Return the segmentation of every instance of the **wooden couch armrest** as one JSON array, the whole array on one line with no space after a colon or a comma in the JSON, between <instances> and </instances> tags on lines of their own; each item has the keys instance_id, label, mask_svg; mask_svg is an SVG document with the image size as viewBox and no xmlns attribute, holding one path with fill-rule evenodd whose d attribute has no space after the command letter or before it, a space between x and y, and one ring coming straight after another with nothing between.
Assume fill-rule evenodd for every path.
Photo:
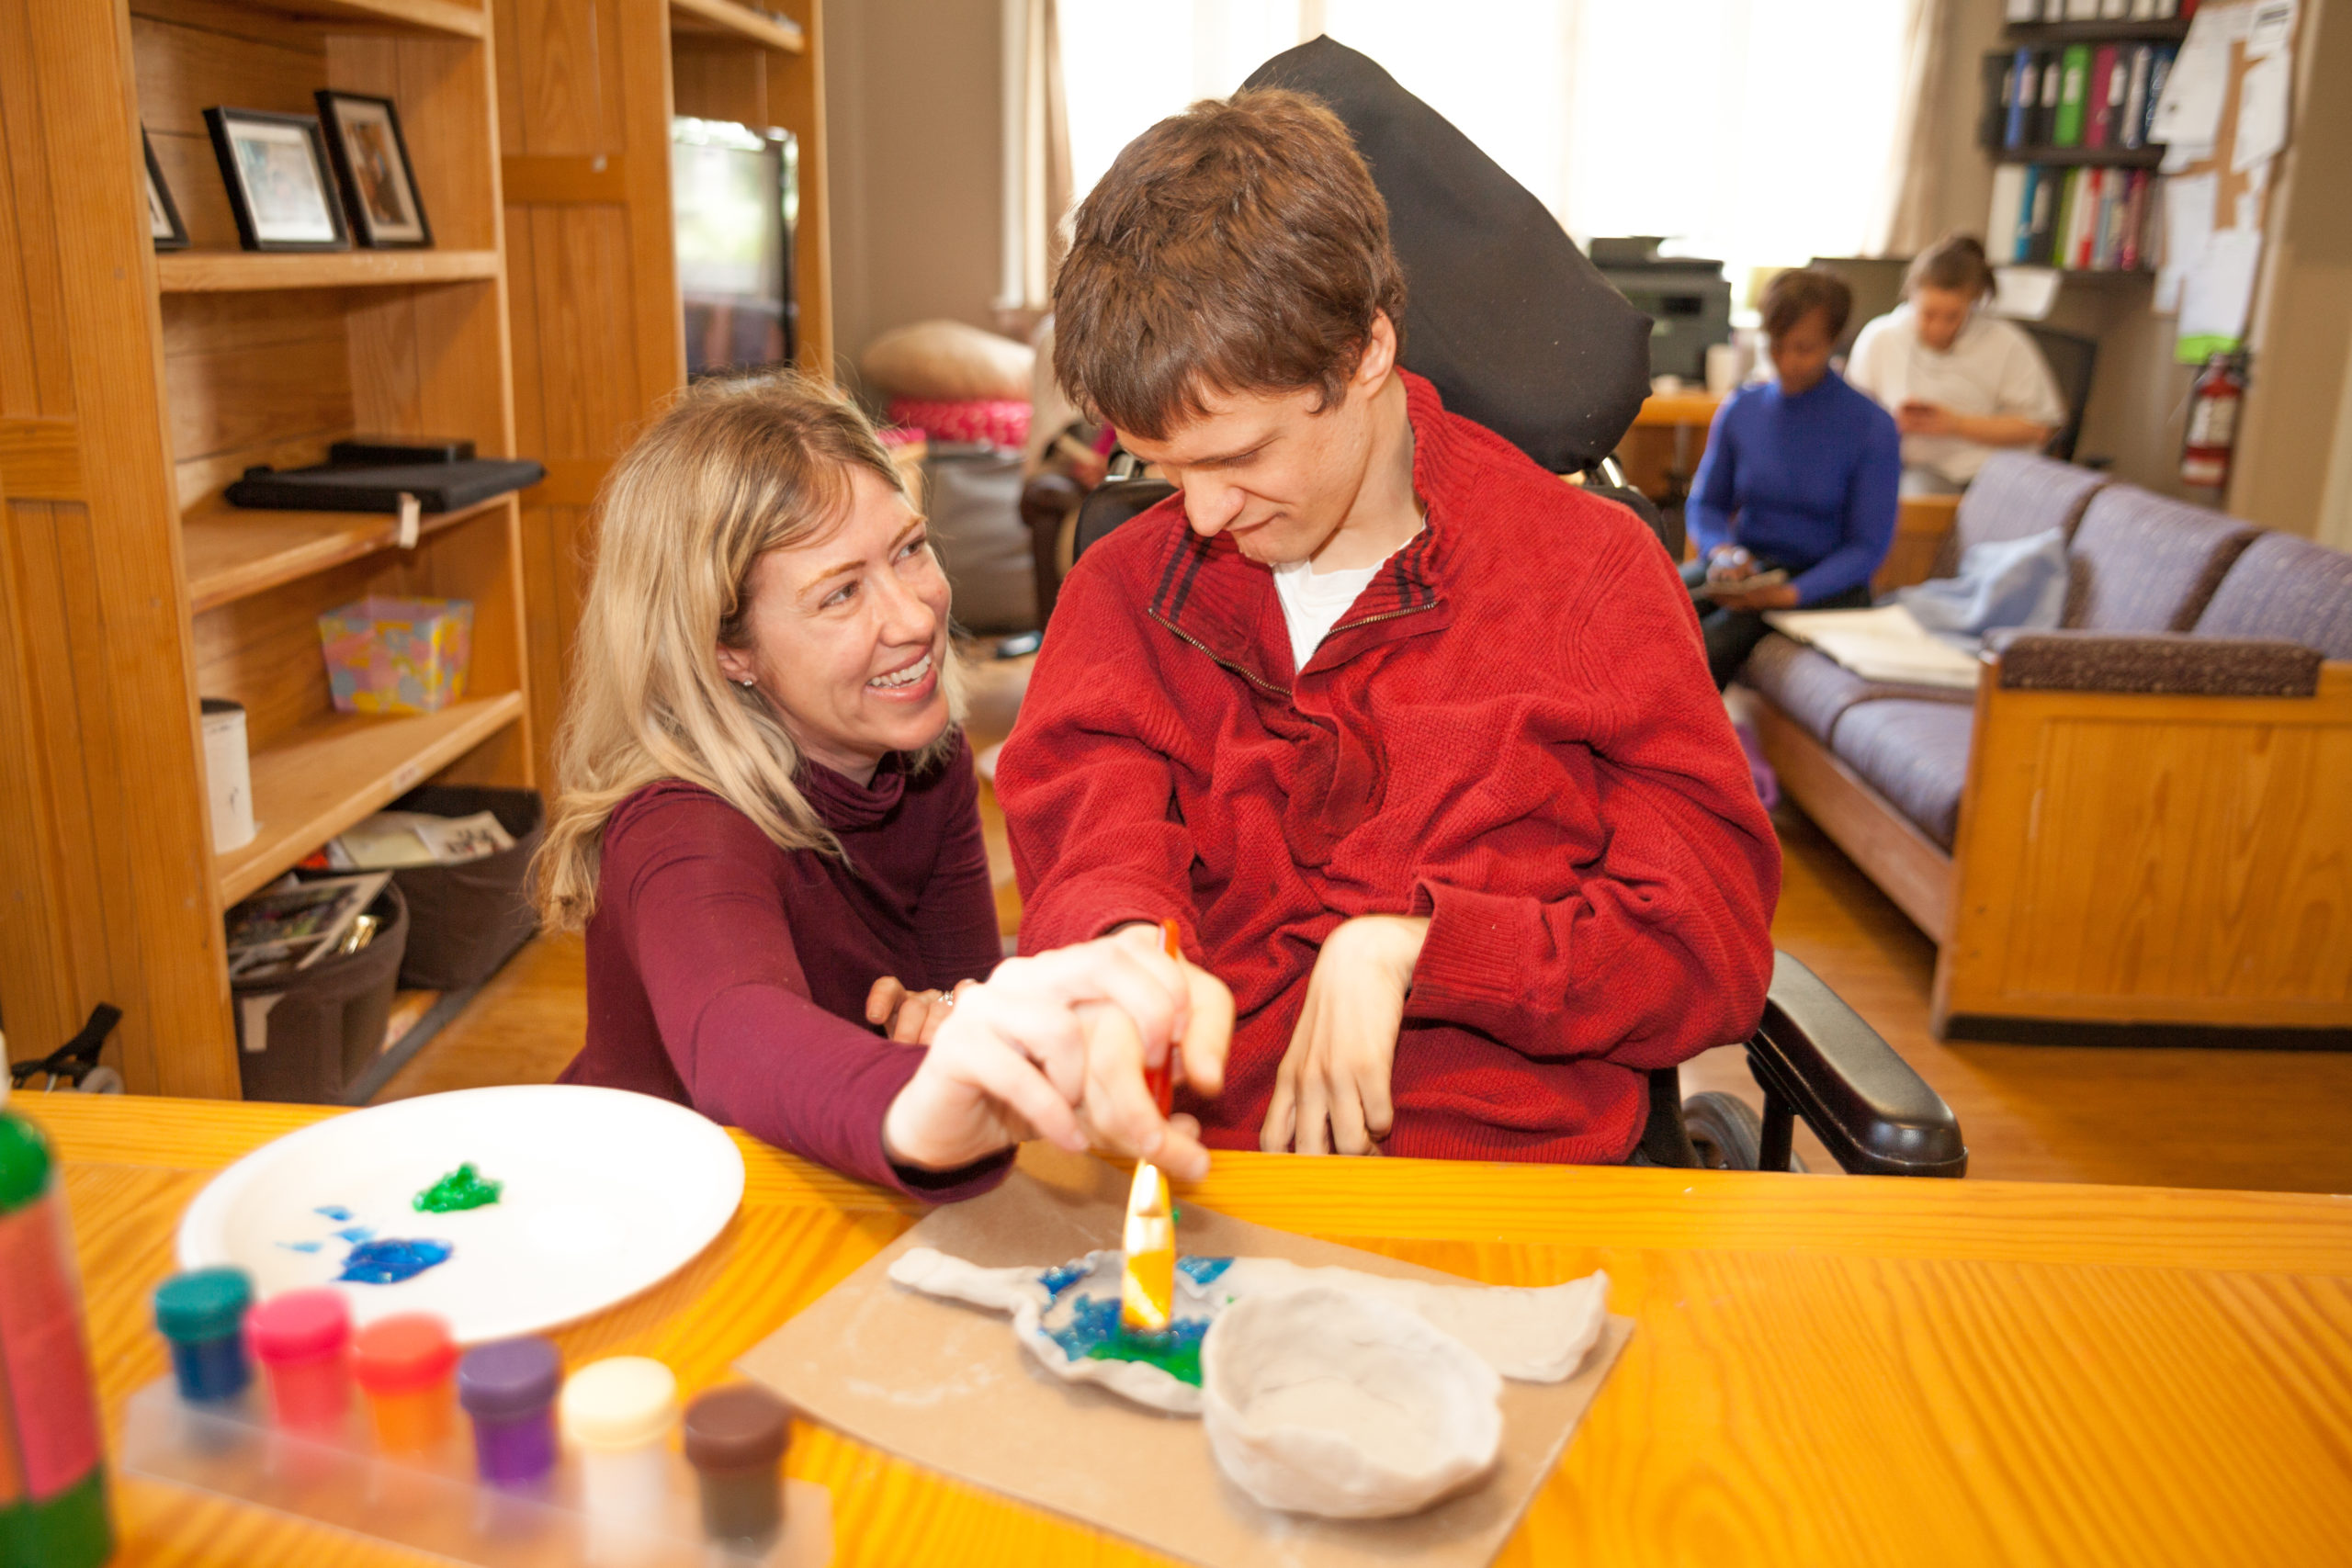
<instances>
[{"instance_id":1,"label":"wooden couch armrest","mask_svg":"<svg viewBox=\"0 0 2352 1568\"><path fill-rule=\"evenodd\" d=\"M2310 697L2315 694L2324 657L2316 650L2285 640L2207 637L2187 634L2117 634L2074 630L2026 631L2007 629L1988 635L1986 649L1996 656L1993 683L2003 689L2233 697Z\"/></svg>"}]
</instances>

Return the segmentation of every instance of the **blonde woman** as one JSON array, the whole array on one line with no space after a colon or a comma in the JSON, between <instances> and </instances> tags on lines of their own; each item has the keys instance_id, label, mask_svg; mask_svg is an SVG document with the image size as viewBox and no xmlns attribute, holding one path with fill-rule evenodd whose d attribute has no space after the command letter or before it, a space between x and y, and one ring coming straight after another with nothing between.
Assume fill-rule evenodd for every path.
<instances>
[{"instance_id":1,"label":"blonde woman","mask_svg":"<svg viewBox=\"0 0 2352 1568\"><path fill-rule=\"evenodd\" d=\"M948 630L949 587L894 468L855 407L816 384L788 374L693 388L620 459L601 496L595 573L582 622L558 764L560 789L535 886L548 925L586 931L590 1010L586 1043L562 1078L661 1095L854 1176L943 1201L992 1187L1024 1136L1148 1156L1188 1178L1208 1163L1190 1118L1163 1122L1143 1084L1144 1065L1174 1049L1196 1089L1217 1088L1233 1015L1229 993L1201 971L1164 957L1148 929L1003 964Z\"/></svg>"}]
</instances>

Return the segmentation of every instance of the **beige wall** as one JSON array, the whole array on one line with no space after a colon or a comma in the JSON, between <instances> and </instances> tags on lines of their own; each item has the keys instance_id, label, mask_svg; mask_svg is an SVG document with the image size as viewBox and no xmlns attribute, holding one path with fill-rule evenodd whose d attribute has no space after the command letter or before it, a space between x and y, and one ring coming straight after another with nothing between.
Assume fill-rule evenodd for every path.
<instances>
[{"instance_id":1,"label":"beige wall","mask_svg":"<svg viewBox=\"0 0 2352 1568\"><path fill-rule=\"evenodd\" d=\"M826 11L835 341L845 371L878 333L917 320L943 317L990 328L1001 279L1001 30L999 0L828 0Z\"/></svg>"},{"instance_id":2,"label":"beige wall","mask_svg":"<svg viewBox=\"0 0 2352 1568\"><path fill-rule=\"evenodd\" d=\"M2344 344L2352 333L2352 204L2343 200L2342 171L2352 159L2352 96L2314 93L2313 82L2352 80L2352 0L2303 0L2292 133L2268 216L2266 271L2253 337L2252 383L2229 509L2254 522L2307 536L2316 532L2332 467L2352 468L2352 456L2337 459L2331 449L2352 426ZM2153 313L2153 280L2140 276L2074 276L2067 279L2048 324L2098 340L2099 356L2077 456L2109 459L2116 477L2161 493L2211 499L2178 483L2177 468L2191 368L2173 362L2174 318ZM1975 142L1981 56L2000 45L2002 0L1955 0L1939 86L1948 132L1936 174L1942 227L1984 232L1994 164ZM2296 200L2296 167L2331 171L2335 194L2314 199L2325 181L2306 175Z\"/></svg>"}]
</instances>

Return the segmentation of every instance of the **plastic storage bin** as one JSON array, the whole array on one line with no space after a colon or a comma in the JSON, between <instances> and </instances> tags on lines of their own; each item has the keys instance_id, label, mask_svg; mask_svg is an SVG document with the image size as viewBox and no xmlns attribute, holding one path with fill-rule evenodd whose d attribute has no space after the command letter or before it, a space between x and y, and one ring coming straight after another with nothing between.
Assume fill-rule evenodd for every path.
<instances>
[{"instance_id":1,"label":"plastic storage bin","mask_svg":"<svg viewBox=\"0 0 2352 1568\"><path fill-rule=\"evenodd\" d=\"M369 597L320 615L319 626L334 707L340 711L384 715L432 713L451 705L463 696L470 654L473 606L470 601Z\"/></svg>"},{"instance_id":2,"label":"plastic storage bin","mask_svg":"<svg viewBox=\"0 0 2352 1568\"><path fill-rule=\"evenodd\" d=\"M380 1057L410 923L405 901L397 882L388 884L369 909L389 921L367 947L349 956L324 958L305 970L232 984L243 1089L245 1099L314 1103L341 1103L347 1089Z\"/></svg>"},{"instance_id":3,"label":"plastic storage bin","mask_svg":"<svg viewBox=\"0 0 2352 1568\"><path fill-rule=\"evenodd\" d=\"M545 810L536 790L486 786L425 785L394 801L392 809L457 818L490 810L514 840L514 848L458 865L406 867L394 872L394 881L405 897L409 913L407 948L401 968L401 984L409 988L451 991L480 985L537 927L537 916L527 898L526 881L530 863L544 836Z\"/></svg>"}]
</instances>

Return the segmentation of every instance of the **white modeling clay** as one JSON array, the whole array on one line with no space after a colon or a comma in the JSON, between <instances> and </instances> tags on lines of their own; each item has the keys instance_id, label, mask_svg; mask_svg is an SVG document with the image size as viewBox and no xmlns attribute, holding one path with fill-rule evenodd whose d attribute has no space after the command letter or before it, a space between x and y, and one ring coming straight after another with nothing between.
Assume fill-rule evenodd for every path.
<instances>
[{"instance_id":1,"label":"white modeling clay","mask_svg":"<svg viewBox=\"0 0 2352 1568\"><path fill-rule=\"evenodd\" d=\"M1399 1306L1462 1344L1500 1375L1516 1381L1554 1382L1572 1375L1600 1337L1606 1320L1607 1276L1602 1273L1547 1288L1449 1285L1385 1277L1340 1268L1306 1269L1282 1259L1183 1258L1178 1264L1175 1343L1196 1344L1227 1304L1324 1285ZM1064 1380L1096 1383L1147 1407L1184 1416L1202 1412L1202 1390L1148 1361L1094 1358L1086 1352L1115 1335L1122 1258L1117 1251L1097 1251L1058 1269L981 1267L920 1247L903 1254L890 1266L889 1279L909 1290L1010 1314L1017 1339L1046 1371Z\"/></svg>"},{"instance_id":2,"label":"white modeling clay","mask_svg":"<svg viewBox=\"0 0 2352 1568\"><path fill-rule=\"evenodd\" d=\"M1204 1341L1204 1427L1225 1474L1264 1506L1339 1518L1386 1517L1412 1513L1476 1483L1494 1467L1501 1437L1500 1378L1463 1343L1393 1301L1371 1292L1317 1285L1237 1301L1219 1316Z\"/></svg>"}]
</instances>

